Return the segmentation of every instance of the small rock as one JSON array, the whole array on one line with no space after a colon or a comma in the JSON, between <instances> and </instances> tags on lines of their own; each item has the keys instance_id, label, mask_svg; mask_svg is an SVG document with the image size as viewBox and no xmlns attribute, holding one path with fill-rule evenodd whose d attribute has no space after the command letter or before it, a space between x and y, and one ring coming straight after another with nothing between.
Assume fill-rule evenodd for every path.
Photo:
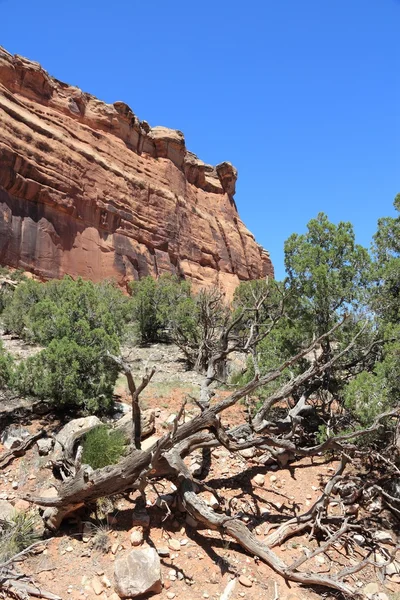
<instances>
[{"instance_id":1,"label":"small rock","mask_svg":"<svg viewBox=\"0 0 400 600\"><path fill-rule=\"evenodd\" d=\"M385 542L391 542L392 540L392 536L389 532L385 531L376 531L375 533L374 531L373 537L376 541Z\"/></svg>"},{"instance_id":2,"label":"small rock","mask_svg":"<svg viewBox=\"0 0 400 600\"><path fill-rule=\"evenodd\" d=\"M257 474L253 479L254 484L258 486L264 486L265 480L265 476L262 474Z\"/></svg>"},{"instance_id":3,"label":"small rock","mask_svg":"<svg viewBox=\"0 0 400 600\"><path fill-rule=\"evenodd\" d=\"M364 536L360 534L357 534L353 536L354 541L360 546L362 546L364 545L366 541Z\"/></svg>"},{"instance_id":4,"label":"small rock","mask_svg":"<svg viewBox=\"0 0 400 600\"><path fill-rule=\"evenodd\" d=\"M252 587L252 582L247 576L242 574L239 578L239 583L245 587L249 587L248 588Z\"/></svg>"},{"instance_id":5,"label":"small rock","mask_svg":"<svg viewBox=\"0 0 400 600\"><path fill-rule=\"evenodd\" d=\"M179 540L172 538L171 537L168 541L168 545L170 549L176 551L180 551L181 547Z\"/></svg>"},{"instance_id":6,"label":"small rock","mask_svg":"<svg viewBox=\"0 0 400 600\"><path fill-rule=\"evenodd\" d=\"M111 552L114 556L116 554L118 550L119 544L117 541L116 543L114 543L111 547Z\"/></svg>"},{"instance_id":7,"label":"small rock","mask_svg":"<svg viewBox=\"0 0 400 600\"><path fill-rule=\"evenodd\" d=\"M249 447L251 448L244 449L239 451L239 453L242 457L247 459L252 458L255 456L256 452L256 448L254 447Z\"/></svg>"},{"instance_id":8,"label":"small rock","mask_svg":"<svg viewBox=\"0 0 400 600\"><path fill-rule=\"evenodd\" d=\"M40 456L44 456L48 455L51 451L53 447L55 441L51 438L42 438L38 440L37 440L36 444L38 449L38 452Z\"/></svg>"},{"instance_id":9,"label":"small rock","mask_svg":"<svg viewBox=\"0 0 400 600\"><path fill-rule=\"evenodd\" d=\"M94 577L91 582L91 585L93 590L96 595L100 595L103 591L104 590L103 585L99 578L98 577Z\"/></svg>"},{"instance_id":10,"label":"small rock","mask_svg":"<svg viewBox=\"0 0 400 600\"><path fill-rule=\"evenodd\" d=\"M164 557L169 557L170 555L170 551L167 547L163 546L165 547L157 547L156 549L159 556Z\"/></svg>"},{"instance_id":11,"label":"small rock","mask_svg":"<svg viewBox=\"0 0 400 600\"><path fill-rule=\"evenodd\" d=\"M169 600L173 600L171 599L175 598L176 594L173 592L168 592L166 595Z\"/></svg>"},{"instance_id":12,"label":"small rock","mask_svg":"<svg viewBox=\"0 0 400 600\"><path fill-rule=\"evenodd\" d=\"M396 561L394 561L387 565L385 569L386 574L390 576L393 575L400 573L400 564Z\"/></svg>"},{"instance_id":13,"label":"small rock","mask_svg":"<svg viewBox=\"0 0 400 600\"><path fill-rule=\"evenodd\" d=\"M130 541L132 546L138 546L142 544L143 542L143 530L138 528L132 531L130 535Z\"/></svg>"},{"instance_id":14,"label":"small rock","mask_svg":"<svg viewBox=\"0 0 400 600\"><path fill-rule=\"evenodd\" d=\"M17 481L13 481L12 484L12 489L16 490L17 488L18 490L18 485L19 485Z\"/></svg>"},{"instance_id":15,"label":"small rock","mask_svg":"<svg viewBox=\"0 0 400 600\"><path fill-rule=\"evenodd\" d=\"M271 475L270 478L269 477L271 483L275 483L277 481L277 477L275 475Z\"/></svg>"},{"instance_id":16,"label":"small rock","mask_svg":"<svg viewBox=\"0 0 400 600\"><path fill-rule=\"evenodd\" d=\"M181 546L185 546L187 545L189 540L186 538L184 538L180 540L180 544Z\"/></svg>"},{"instance_id":17,"label":"small rock","mask_svg":"<svg viewBox=\"0 0 400 600\"><path fill-rule=\"evenodd\" d=\"M20 499L19 499L14 503L14 507L16 511L25 511L29 510L30 506L30 503L24 500Z\"/></svg>"},{"instance_id":18,"label":"small rock","mask_svg":"<svg viewBox=\"0 0 400 600\"><path fill-rule=\"evenodd\" d=\"M220 506L217 498L210 492L206 492L204 495L205 502L214 510L217 510L219 507Z\"/></svg>"},{"instance_id":19,"label":"small rock","mask_svg":"<svg viewBox=\"0 0 400 600\"><path fill-rule=\"evenodd\" d=\"M317 555L315 558L315 560L318 564L323 565L321 564L325 564L325 561L326 562L324 557L320 555Z\"/></svg>"},{"instance_id":20,"label":"small rock","mask_svg":"<svg viewBox=\"0 0 400 600\"><path fill-rule=\"evenodd\" d=\"M380 588L379 584L374 582L371 582L364 586L363 591L369 598L373 597L374 594L378 594L380 590Z\"/></svg>"}]
</instances>

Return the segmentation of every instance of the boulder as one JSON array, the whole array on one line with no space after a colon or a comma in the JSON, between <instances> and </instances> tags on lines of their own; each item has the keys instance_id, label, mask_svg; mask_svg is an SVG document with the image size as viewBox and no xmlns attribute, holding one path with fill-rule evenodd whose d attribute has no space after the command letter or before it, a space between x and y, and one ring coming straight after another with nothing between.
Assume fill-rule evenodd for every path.
<instances>
[{"instance_id":1,"label":"boulder","mask_svg":"<svg viewBox=\"0 0 400 600\"><path fill-rule=\"evenodd\" d=\"M115 589L120 598L134 598L143 594L147 594L151 592L156 593L161 592L161 569L159 556L154 548L145 548L147 549L133 550L122 558L116 560L114 567Z\"/></svg>"}]
</instances>

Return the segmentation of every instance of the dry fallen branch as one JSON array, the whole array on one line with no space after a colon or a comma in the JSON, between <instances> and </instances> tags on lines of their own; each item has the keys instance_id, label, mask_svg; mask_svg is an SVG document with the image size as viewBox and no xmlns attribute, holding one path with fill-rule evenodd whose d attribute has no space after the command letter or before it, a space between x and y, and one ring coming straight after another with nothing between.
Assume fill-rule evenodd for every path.
<instances>
[{"instance_id":1,"label":"dry fallen branch","mask_svg":"<svg viewBox=\"0 0 400 600\"><path fill-rule=\"evenodd\" d=\"M80 507L99 498L137 489L144 495L146 486L163 477L179 482L178 490L185 508L193 517L207 526L233 538L248 552L260 558L285 579L308 585L325 586L351 596L356 593L345 580L349 574L330 576L300 570L310 558L327 549L344 536L349 537L355 527L350 517L341 528L340 518L327 517L327 505L336 485L341 481L347 463L358 453L353 441L381 428L383 420L399 417L400 409L381 414L369 428L348 434L332 436L322 443L308 446L300 443L298 417L306 408L309 396L305 391L293 409L288 408L287 417L281 420L281 424L289 423L289 435L280 434L279 422L270 423L266 420L270 407L322 374L352 348L360 332L349 343L346 348L324 362L314 361L307 370L283 385L266 400L255 417L237 428L230 430L223 426L220 417L221 413L258 388L274 381L285 371L317 347L344 322L345 318L327 333L315 340L295 356L281 364L278 368L262 376L257 375L248 383L217 402L211 403L210 385L217 380L219 363L235 345L228 344L228 333L210 359L210 367L206 372L199 412L190 421L182 420L186 404L181 408L171 430L145 451L140 449L140 429L136 422L140 418L139 395L151 380L154 370L146 374L140 385L136 386L129 367L116 359L127 378L132 397L135 440L135 448L117 464L93 471L82 464L75 474L59 485L57 497L51 498L24 496L28 500L47 508L42 516L49 529L56 530L66 515ZM292 458L317 456L327 451L335 451L341 458L340 466L327 483L320 497L306 513L288 519L262 543L253 535L245 524L237 518L211 510L196 493L200 485L192 477L183 459L196 449L210 449L222 445L233 453L253 446L273 453L284 451ZM321 535L324 543L313 554L288 565L279 558L272 549L290 537L306 531L311 531L311 536Z\"/></svg>"},{"instance_id":2,"label":"dry fallen branch","mask_svg":"<svg viewBox=\"0 0 400 600\"><path fill-rule=\"evenodd\" d=\"M27 437L17 446L5 452L0 458L0 468L4 468L14 460L14 458L23 456L28 449L39 439L46 435L45 431L41 431Z\"/></svg>"}]
</instances>

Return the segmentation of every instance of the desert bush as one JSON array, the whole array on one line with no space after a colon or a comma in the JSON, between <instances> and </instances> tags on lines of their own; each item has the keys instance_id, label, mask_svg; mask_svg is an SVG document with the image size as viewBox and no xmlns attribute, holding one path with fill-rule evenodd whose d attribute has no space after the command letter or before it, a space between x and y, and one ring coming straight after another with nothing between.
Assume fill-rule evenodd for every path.
<instances>
[{"instance_id":1,"label":"desert bush","mask_svg":"<svg viewBox=\"0 0 400 600\"><path fill-rule=\"evenodd\" d=\"M14 361L11 355L5 350L0 339L0 389L5 387L9 385L12 380L13 373L14 369Z\"/></svg>"},{"instance_id":2,"label":"desert bush","mask_svg":"<svg viewBox=\"0 0 400 600\"><path fill-rule=\"evenodd\" d=\"M54 280L43 284L31 280L21 283L14 292L12 299L3 312L2 319L6 330L16 334L26 340L48 345L52 340L66 338L74 340L81 345L90 345L92 341L92 332L103 330L109 336L119 337L123 334L130 312L129 300L114 286L109 281L98 284L78 278L75 282L71 277L65 277L61 280Z\"/></svg>"},{"instance_id":3,"label":"desert bush","mask_svg":"<svg viewBox=\"0 0 400 600\"><path fill-rule=\"evenodd\" d=\"M37 354L20 363L15 370L14 385L21 393L35 396L44 399L58 408L66 409L79 407L86 412L104 412L112 407L113 392L118 373L117 365L107 355L101 343L101 337L99 333L98 345L88 346L82 346L67 338L60 340L53 340L48 347Z\"/></svg>"},{"instance_id":4,"label":"desert bush","mask_svg":"<svg viewBox=\"0 0 400 600\"><path fill-rule=\"evenodd\" d=\"M189 283L181 280L173 275L165 274L156 280L149 276L137 281L131 282L130 287L132 298L132 319L134 324L136 336L139 343L146 343L171 340L170 331L171 323L176 317L177 313L185 303L186 307L191 301L191 288Z\"/></svg>"},{"instance_id":5,"label":"desert bush","mask_svg":"<svg viewBox=\"0 0 400 600\"><path fill-rule=\"evenodd\" d=\"M36 515L28 512L15 512L9 521L2 521L0 528L0 562L7 560L40 539L40 537L35 530L36 522Z\"/></svg>"},{"instance_id":6,"label":"desert bush","mask_svg":"<svg viewBox=\"0 0 400 600\"><path fill-rule=\"evenodd\" d=\"M83 447L82 462L89 465L94 469L102 468L108 465L115 464L119 461L125 450L127 444L127 440L121 431L111 429L105 425L100 425L87 433L83 442Z\"/></svg>"}]
</instances>

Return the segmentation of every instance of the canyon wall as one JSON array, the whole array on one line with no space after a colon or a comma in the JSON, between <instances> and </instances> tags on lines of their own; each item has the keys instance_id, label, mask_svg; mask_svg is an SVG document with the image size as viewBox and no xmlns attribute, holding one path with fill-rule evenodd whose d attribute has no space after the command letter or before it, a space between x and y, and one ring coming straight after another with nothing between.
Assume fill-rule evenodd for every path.
<instances>
[{"instance_id":1,"label":"canyon wall","mask_svg":"<svg viewBox=\"0 0 400 600\"><path fill-rule=\"evenodd\" d=\"M258 244L239 218L234 199L237 171L230 163L225 162L213 167L204 163L186 149L183 133L162 127L150 127L147 122L139 120L124 102L107 104L90 95L50 77L39 64L9 53L0 47L0 264L24 269L43 279L58 278L68 274L98 281L112 277L121 287L134 278L171 272L191 280L196 285L220 284L230 296L239 281L274 276L268 252Z\"/></svg>"}]
</instances>

